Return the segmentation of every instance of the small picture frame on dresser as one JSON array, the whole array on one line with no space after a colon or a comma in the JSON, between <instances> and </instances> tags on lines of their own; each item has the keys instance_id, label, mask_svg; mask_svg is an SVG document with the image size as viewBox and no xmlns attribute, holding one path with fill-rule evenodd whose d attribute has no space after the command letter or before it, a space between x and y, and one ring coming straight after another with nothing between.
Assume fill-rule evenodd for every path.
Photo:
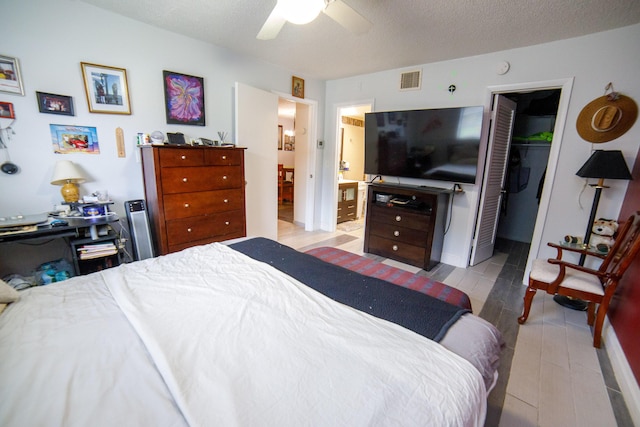
<instances>
[{"instance_id":1,"label":"small picture frame on dresser","mask_svg":"<svg viewBox=\"0 0 640 427\"><path fill-rule=\"evenodd\" d=\"M184 134L182 133L176 132L178 133L167 133L168 143L168 144L173 145L184 145L185 141Z\"/></svg>"}]
</instances>

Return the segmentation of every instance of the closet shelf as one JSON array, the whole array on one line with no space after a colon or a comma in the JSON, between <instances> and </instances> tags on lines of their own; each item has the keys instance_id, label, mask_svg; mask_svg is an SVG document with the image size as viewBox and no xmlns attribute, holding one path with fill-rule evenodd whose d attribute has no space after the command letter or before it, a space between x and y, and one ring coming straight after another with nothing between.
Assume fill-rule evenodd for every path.
<instances>
[{"instance_id":1,"label":"closet shelf","mask_svg":"<svg viewBox=\"0 0 640 427\"><path fill-rule=\"evenodd\" d=\"M514 146L519 147L536 148L543 147L549 148L551 147L551 143L513 143L510 145Z\"/></svg>"}]
</instances>

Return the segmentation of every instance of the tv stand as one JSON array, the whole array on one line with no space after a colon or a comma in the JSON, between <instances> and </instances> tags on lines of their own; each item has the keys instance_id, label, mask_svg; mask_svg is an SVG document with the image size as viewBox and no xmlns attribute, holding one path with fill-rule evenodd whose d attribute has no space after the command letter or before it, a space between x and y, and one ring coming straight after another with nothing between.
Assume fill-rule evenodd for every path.
<instances>
[{"instance_id":1,"label":"tv stand","mask_svg":"<svg viewBox=\"0 0 640 427\"><path fill-rule=\"evenodd\" d=\"M451 190L420 186L413 186L379 183L373 183L368 186L367 209L365 227L364 252L379 255L422 268L428 272L440 262L443 246L447 209Z\"/></svg>"}]
</instances>

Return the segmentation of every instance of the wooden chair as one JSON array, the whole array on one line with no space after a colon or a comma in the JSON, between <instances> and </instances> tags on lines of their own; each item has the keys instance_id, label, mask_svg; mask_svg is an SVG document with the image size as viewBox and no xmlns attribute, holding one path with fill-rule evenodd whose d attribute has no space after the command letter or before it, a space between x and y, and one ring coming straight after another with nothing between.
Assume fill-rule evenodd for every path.
<instances>
[{"instance_id":1,"label":"wooden chair","mask_svg":"<svg viewBox=\"0 0 640 427\"><path fill-rule=\"evenodd\" d=\"M640 250L640 211L633 214L619 230L613 245L607 255L599 255L591 251L549 243L548 245L557 249L557 258L547 260L537 259L533 263L529 278L529 283L524 298L524 308L522 316L518 318L518 323L523 324L528 318L533 298L538 289L542 290L551 295L561 295L582 300L588 303L587 308L587 320L589 325L594 327L594 347L600 348L603 323L611 299L615 292L618 282L632 261ZM597 270L566 262L562 260L562 251L567 251L603 259L600 266ZM596 314L596 304L599 305Z\"/></svg>"},{"instance_id":2,"label":"wooden chair","mask_svg":"<svg viewBox=\"0 0 640 427\"><path fill-rule=\"evenodd\" d=\"M287 200L293 202L293 198L294 190L293 192L294 184L293 180L294 178L294 168L285 168L282 164L278 164L278 203L282 204L284 200Z\"/></svg>"}]
</instances>

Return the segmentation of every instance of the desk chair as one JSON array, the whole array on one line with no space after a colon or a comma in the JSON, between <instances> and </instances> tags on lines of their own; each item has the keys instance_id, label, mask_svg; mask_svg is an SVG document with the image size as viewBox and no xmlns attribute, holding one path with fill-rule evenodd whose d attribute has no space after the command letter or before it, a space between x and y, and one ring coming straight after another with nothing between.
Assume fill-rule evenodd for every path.
<instances>
[{"instance_id":1,"label":"desk chair","mask_svg":"<svg viewBox=\"0 0 640 427\"><path fill-rule=\"evenodd\" d=\"M547 260L536 259L533 263L529 278L529 283L524 298L524 308L522 316L518 318L518 323L524 324L529 315L531 304L536 291L540 289L551 295L561 295L582 300L588 303L587 308L587 320L589 325L594 327L594 347L600 348L603 322L609 306L610 301L615 292L618 283L628 267L640 250L640 211L633 214L619 230L612 247L605 256L585 249L574 248L550 243L548 245L557 249L557 258ZM563 251L571 252L599 258L603 260L598 270L571 263L562 260ZM596 303L598 308L596 313Z\"/></svg>"}]
</instances>

